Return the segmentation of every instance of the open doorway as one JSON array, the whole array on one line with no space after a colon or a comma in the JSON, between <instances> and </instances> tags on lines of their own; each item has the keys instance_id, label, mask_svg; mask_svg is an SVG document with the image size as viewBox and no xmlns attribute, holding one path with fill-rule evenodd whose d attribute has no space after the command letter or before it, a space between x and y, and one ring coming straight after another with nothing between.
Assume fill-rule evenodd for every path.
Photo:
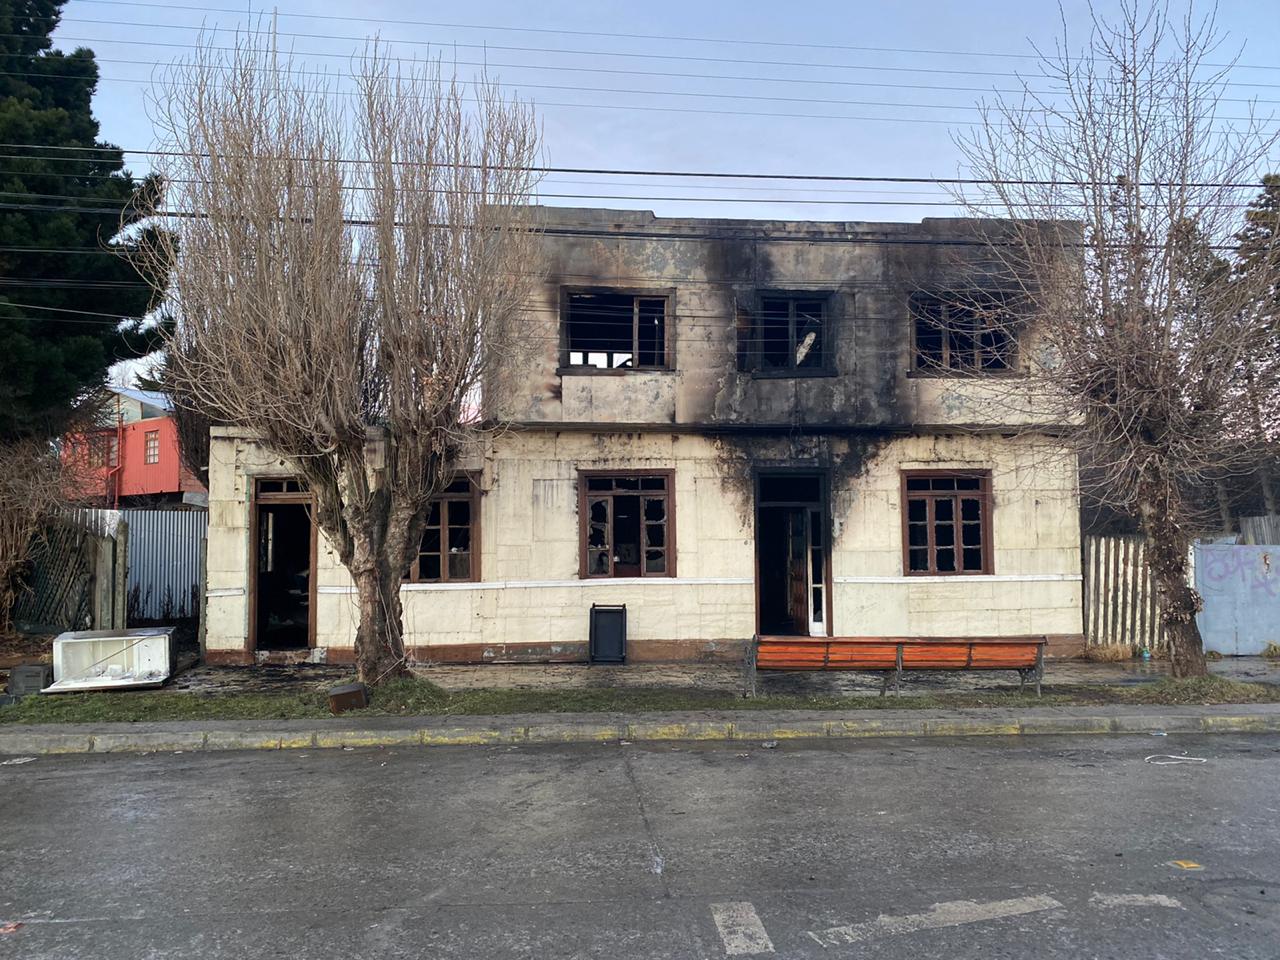
<instances>
[{"instance_id":1,"label":"open doorway","mask_svg":"<svg viewBox=\"0 0 1280 960\"><path fill-rule=\"evenodd\" d=\"M308 648L313 642L314 578L315 536L311 513L311 499L298 480L257 480L254 505L256 531L252 646L259 650L287 650Z\"/></svg>"},{"instance_id":2,"label":"open doorway","mask_svg":"<svg viewBox=\"0 0 1280 960\"><path fill-rule=\"evenodd\" d=\"M757 619L759 633L767 635L830 636L829 581L829 523L823 477L812 473L766 473L758 476L756 489Z\"/></svg>"}]
</instances>

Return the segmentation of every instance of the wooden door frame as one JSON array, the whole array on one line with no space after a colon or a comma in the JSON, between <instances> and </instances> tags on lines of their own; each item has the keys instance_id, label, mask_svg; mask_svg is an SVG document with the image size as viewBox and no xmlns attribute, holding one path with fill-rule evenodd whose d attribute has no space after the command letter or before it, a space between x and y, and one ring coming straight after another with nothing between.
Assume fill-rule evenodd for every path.
<instances>
[{"instance_id":1,"label":"wooden door frame","mask_svg":"<svg viewBox=\"0 0 1280 960\"><path fill-rule=\"evenodd\" d=\"M292 480L296 477L260 476L248 478L252 485L250 496L249 605L249 618L246 645L246 651L253 655L258 649L258 574L260 541L259 536L259 504L303 505L307 508L310 532L309 541L308 613L307 649L316 648L317 618L317 585L318 529L315 520L315 499L310 493L261 493L258 489L259 480Z\"/></svg>"},{"instance_id":2,"label":"wooden door frame","mask_svg":"<svg viewBox=\"0 0 1280 960\"><path fill-rule=\"evenodd\" d=\"M833 617L833 521L829 483L830 479L829 471L815 467L768 467L754 469L752 473L753 489L753 502L752 507L754 570L753 581L753 602L755 610L755 633L761 635L759 518L762 505L760 494L762 478L778 476L815 477L818 481L820 501L769 501L763 506L776 507L794 506L812 509L817 506L823 519L824 553L824 626L828 637L834 636Z\"/></svg>"}]
</instances>

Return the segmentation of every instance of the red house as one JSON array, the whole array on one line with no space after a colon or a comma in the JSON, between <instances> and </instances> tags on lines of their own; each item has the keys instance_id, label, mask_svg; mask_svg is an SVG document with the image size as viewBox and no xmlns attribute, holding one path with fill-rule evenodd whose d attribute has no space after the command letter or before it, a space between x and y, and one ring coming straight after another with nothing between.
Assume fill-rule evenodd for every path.
<instances>
[{"instance_id":1,"label":"red house","mask_svg":"<svg viewBox=\"0 0 1280 960\"><path fill-rule=\"evenodd\" d=\"M79 460L80 494L84 498L112 508L140 506L185 504L198 507L207 506L207 493L203 485L181 462L171 401L163 393L127 388L110 388L109 397L102 410L101 422L112 425L67 439L64 456Z\"/></svg>"}]
</instances>

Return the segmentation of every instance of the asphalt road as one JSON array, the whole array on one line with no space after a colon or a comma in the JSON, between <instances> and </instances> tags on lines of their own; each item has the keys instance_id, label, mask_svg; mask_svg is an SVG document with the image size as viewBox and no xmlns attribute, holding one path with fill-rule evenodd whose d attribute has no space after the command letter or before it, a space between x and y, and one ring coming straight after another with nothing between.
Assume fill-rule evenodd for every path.
<instances>
[{"instance_id":1,"label":"asphalt road","mask_svg":"<svg viewBox=\"0 0 1280 960\"><path fill-rule=\"evenodd\" d=\"M1018 738L781 743L774 749L736 744L606 745L42 758L0 770L0 958L480 958L924 958L1276 958L1280 953L1280 737L1218 737ZM1184 752L1208 762L1155 765L1143 757Z\"/></svg>"}]
</instances>

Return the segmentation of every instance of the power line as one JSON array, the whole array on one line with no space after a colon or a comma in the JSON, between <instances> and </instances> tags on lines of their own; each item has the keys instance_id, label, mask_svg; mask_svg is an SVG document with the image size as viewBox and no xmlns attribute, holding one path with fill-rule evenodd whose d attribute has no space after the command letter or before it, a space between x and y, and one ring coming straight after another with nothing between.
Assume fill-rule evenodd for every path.
<instances>
[{"instance_id":1,"label":"power line","mask_svg":"<svg viewBox=\"0 0 1280 960\"><path fill-rule=\"evenodd\" d=\"M444 43L410 39L396 39L385 43L441 49L501 50L506 52L579 56L617 57L631 59L794 67L813 69L833 69L901 73L925 73L954 76L988 76L1018 78L1016 73L994 71L856 64L840 64L663 54L554 48L450 42ZM197 44L162 41L85 37L62 35L59 40L89 43L110 43L170 48L195 49ZM277 36L301 39L312 39L361 42L367 38L354 38L350 36L278 31ZM173 25L138 23L140 22L82 20L83 23L97 24L101 23L132 28L151 29L161 27L178 28ZM312 51L297 51L294 55L331 57L344 55ZM1229 85L1260 87L1280 87L1280 84L1260 83L1233 83ZM204 49L232 52L235 48L208 46ZM0 37L25 38L24 34L0 34Z\"/></svg>"},{"instance_id":2,"label":"power line","mask_svg":"<svg viewBox=\"0 0 1280 960\"><path fill-rule=\"evenodd\" d=\"M765 117L775 119L806 119L845 120L863 122L916 123L946 125L982 125L980 120L951 120L939 118L889 116L885 117L770 111L734 110L635 104L563 102L562 101L533 101L537 108L547 107L697 114L704 115ZM100 80L150 86L152 81L131 78L100 76ZM326 96L359 98L359 91L327 91ZM11 76L41 76L38 74L18 74L0 70L0 75ZM1248 120L1253 118L1221 118L1225 120ZM561 89L580 89L576 88L556 88ZM621 93L629 91L610 91Z\"/></svg>"},{"instance_id":3,"label":"power line","mask_svg":"<svg viewBox=\"0 0 1280 960\"><path fill-rule=\"evenodd\" d=\"M127 322L147 323L149 318L96 311L89 311L12 302L0 297L0 309L7 307L71 314L71 317L15 317L26 321L101 326L117 326ZM848 314L826 318L822 328L836 336L846 327L845 334L858 330L897 331L913 323L914 317L904 303L904 313L889 316ZM675 325L675 331L705 329L725 333L734 331L734 317L732 313L690 313L677 311L664 317L664 321ZM542 329L557 326L558 309L536 305L532 310L543 310L548 319L512 318L512 322L527 324ZM593 347L584 348L584 352L597 352L609 344L632 344L630 332L620 332L616 336L602 335L592 338ZM771 333L756 331L750 338L754 343L790 342L790 332ZM552 343L565 346L563 338L558 331L555 335L517 334L521 342ZM904 343L885 347L860 347L859 356L899 354L905 347ZM712 323L691 322L699 319L716 321ZM0 313L0 323L5 318Z\"/></svg>"},{"instance_id":4,"label":"power line","mask_svg":"<svg viewBox=\"0 0 1280 960\"><path fill-rule=\"evenodd\" d=\"M536 64L514 64L489 61L454 61L450 65L475 67L584 73L600 73L614 75L657 77L680 80L697 79L720 81L751 82L892 89L1020 95L1025 93L1040 97L1049 97L1057 95L1046 91L1032 91L1028 89L1003 89L996 87L968 87L951 84L945 85L896 83L810 78L749 76L661 71L634 70L593 66L577 66L542 63ZM170 66L171 62L151 60L108 58L95 56L95 62L164 66ZM1277 104L1280 100L1251 97L1232 98L1223 97L1220 102L1256 104ZM350 59L347 55L324 53L311 54L322 57ZM133 82L140 83L145 81L115 78L115 82ZM278 68L276 72L284 72L286 68ZM510 84L516 88L522 84Z\"/></svg>"},{"instance_id":5,"label":"power line","mask_svg":"<svg viewBox=\"0 0 1280 960\"><path fill-rule=\"evenodd\" d=\"M683 204L733 204L752 205L767 204L833 206L936 206L955 207L961 205L951 201L933 200L914 201L908 200L793 200L789 197L697 197L594 195L590 193L540 193L530 200L599 200L610 201L679 202ZM18 202L0 201L0 210L16 210L46 212L72 212L76 214L119 215L128 210L129 201L105 201L120 203L115 207L91 207L68 204L22 204ZM204 215L182 210L161 210L154 213L161 218L196 218ZM1205 205L1216 210L1247 210L1250 206L1244 202ZM371 227L376 221L367 219L347 218L341 222L349 227ZM84 197L49 195L30 195L35 196L56 197L60 200L81 201ZM1057 209L1073 211L1079 207L1065 203L1054 205ZM555 228L537 228L543 233Z\"/></svg>"},{"instance_id":6,"label":"power line","mask_svg":"<svg viewBox=\"0 0 1280 960\"><path fill-rule=\"evenodd\" d=\"M684 91L641 90L618 88L527 83L511 83L512 90L539 89L663 97L685 97L795 103L807 103L894 108L935 109L973 111L982 109L979 105L915 103L907 102L800 97L788 97ZM733 116L754 116L788 119L821 119L965 125L972 126L984 124L982 120L959 120L918 117L884 117L801 113L778 111L724 110L651 105L563 102L534 100L534 107L545 107L623 110L640 110L650 112L678 112ZM152 87L155 83L148 79L100 75L97 80ZM0 71L1 76L50 78L48 74L11 71ZM1251 116L1222 116L1214 119L1225 122L1251 122L1259 118ZM358 91L329 90L324 95L354 98L361 96ZM294 75L331 76L323 71L287 71ZM1019 113L1042 113L1042 108L1007 108ZM157 61L131 61L140 65L150 63L160 66L166 65ZM1252 103L1280 103L1280 100L1251 100ZM103 62L129 62L96 57ZM67 78L90 83L90 78Z\"/></svg>"},{"instance_id":7,"label":"power line","mask_svg":"<svg viewBox=\"0 0 1280 960\"><path fill-rule=\"evenodd\" d=\"M536 201L546 199L573 199L577 200L703 203L759 204L842 206L956 207L961 205L954 200L848 199L821 199L778 197L711 197L689 196L570 193L544 192L539 190L530 198ZM86 201L119 205L121 211L132 203L132 199L101 198L59 194L0 191L0 197L30 197L53 200ZM1245 202L1224 202L1210 205L1216 209L1247 209L1250 205ZM425 195L454 193L450 187L432 190L414 190L401 192ZM362 186L343 187L344 191L373 192L377 188ZM1075 210L1078 205L1063 203L1045 205ZM8 202L0 202L0 209L9 206Z\"/></svg>"},{"instance_id":8,"label":"power line","mask_svg":"<svg viewBox=\"0 0 1280 960\"><path fill-rule=\"evenodd\" d=\"M968 186L1113 186L1113 181L1073 181L1036 179L952 178L932 177L808 174L777 174L773 173L569 167L531 165L520 169L533 173L644 176L649 177L839 182L907 183ZM121 147L73 146L8 142L0 142L0 149L24 149L53 151L60 153L76 151L80 152L125 153L138 156L185 157L190 155L182 151L138 149ZM1261 189L1264 185L1261 180L1245 182L1161 181L1140 181L1137 186L1148 187ZM64 160L68 162L102 162L100 158L62 157L55 155L0 154L0 159L27 159ZM311 160L344 164L369 165L373 160L341 157L287 157L278 159ZM414 161L394 161L398 165L415 165Z\"/></svg>"},{"instance_id":9,"label":"power line","mask_svg":"<svg viewBox=\"0 0 1280 960\"><path fill-rule=\"evenodd\" d=\"M915 196L936 199L940 194L931 191L875 189L804 187L755 187L738 184L724 187L702 184L677 184L658 184L665 189L694 190L724 190L733 189L741 191L814 194ZM122 180L121 174L78 173L61 173L0 168L0 177L8 175L24 178L40 178L61 179L65 177L74 177L78 179ZM547 179L540 181L541 185L567 186L632 187L650 187L654 184L634 181L616 181ZM166 183L192 184L198 181L185 178L167 178ZM345 189L367 192L375 188L364 186L352 186Z\"/></svg>"},{"instance_id":10,"label":"power line","mask_svg":"<svg viewBox=\"0 0 1280 960\"><path fill-rule=\"evenodd\" d=\"M681 97L797 103L813 103L837 105L944 110L976 111L982 108L976 104L956 104L804 97L787 97L756 94L722 93L695 91L616 88L593 86L515 82L508 84L514 90L537 89L663 97ZM95 62L162 67L172 65L161 61L95 57ZM275 68L271 72L300 76L334 77L329 72L322 71ZM154 82L149 79L99 75L98 80L153 86ZM3 76L51 79L50 74L38 72L0 71ZM461 66L511 66L519 68L524 65L509 65L462 62ZM329 91L329 95L348 96L360 96L357 91ZM91 83L96 78L84 77L67 77L69 81ZM1034 113L1041 112L1038 108L1012 108L1018 113ZM1253 117L1219 117L1225 121L1248 121ZM1278 104L1280 100L1260 100L1255 98L1247 102ZM611 106L585 104L581 106Z\"/></svg>"},{"instance_id":11,"label":"power line","mask_svg":"<svg viewBox=\"0 0 1280 960\"><path fill-rule=\"evenodd\" d=\"M790 47L797 50L843 50L853 52L876 52L930 56L973 56L977 58L1044 61L1041 55L998 51L942 50L911 47L863 46L765 40L747 40L743 38L674 36L657 33L614 33L552 27L513 27L500 24L446 23L435 20L386 19L375 17L341 17L331 14L307 14L273 11L273 16L297 19L334 20L349 23L381 23L401 27L441 27L449 29L477 29L512 33L545 33L556 36L603 37L613 40L652 40L752 46ZM125 20L107 20L76 18L76 22L128 27L162 27L168 29L205 29L197 24L177 23L136 23ZM113 5L214 13L253 14L240 10L175 4L117 3ZM315 40L361 40L365 37L276 31L276 36L311 38ZM1203 67L1266 70L1280 69L1274 64L1205 63ZM664 59L713 59L671 55L647 54L630 54L634 56L660 56ZM485 46L481 45L433 44L429 41L393 41L419 45L448 46ZM850 64L812 64L818 67L850 67ZM87 3L109 4L112 0L83 0ZM610 55L617 51L591 51L591 54ZM1079 61L1097 61L1091 56L1080 56ZM493 46L495 50L525 48ZM727 60L731 63L751 63L747 60ZM780 65L808 65L781 61ZM28 17L27 19L55 19L50 17ZM763 60L758 63L772 64L778 61ZM992 76L1019 76L1005 73Z\"/></svg>"},{"instance_id":12,"label":"power line","mask_svg":"<svg viewBox=\"0 0 1280 960\"><path fill-rule=\"evenodd\" d=\"M761 117L775 119L811 119L969 126L982 126L983 120L954 120L941 118L807 113L776 111L735 110L637 104L591 103L538 100L531 104L539 109L545 107L698 114L697 115ZM144 86L152 86L152 82L138 78L112 77L101 75L97 79L113 82L127 83ZM358 91L331 90L325 92L325 96L356 98L360 96ZM1226 122L1238 121L1253 122L1255 117L1224 117L1219 119ZM19 76L42 76L48 79L47 75L0 71L0 75ZM300 75L312 74L324 77L323 72L294 71ZM553 87L553 89L581 89L574 87ZM630 92L640 93L644 91L611 91L622 93ZM67 78L87 82L84 78ZM900 104L884 103L888 107ZM189 86L187 82L179 83Z\"/></svg>"}]
</instances>

